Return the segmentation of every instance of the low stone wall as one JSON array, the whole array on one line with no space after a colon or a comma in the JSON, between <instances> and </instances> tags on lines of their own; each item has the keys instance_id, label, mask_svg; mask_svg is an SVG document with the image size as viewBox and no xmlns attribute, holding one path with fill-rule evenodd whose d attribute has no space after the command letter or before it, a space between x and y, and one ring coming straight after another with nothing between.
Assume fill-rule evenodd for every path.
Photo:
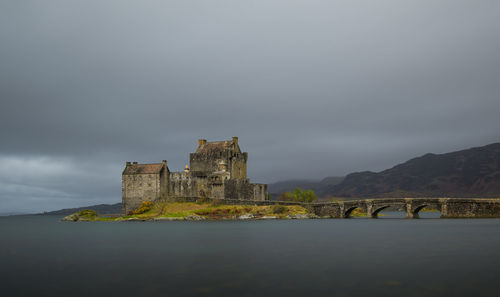
<instances>
[{"instance_id":1,"label":"low stone wall","mask_svg":"<svg viewBox=\"0 0 500 297\"><path fill-rule=\"evenodd\" d=\"M453 199L449 198L442 206L442 217L451 218L493 218L500 217L500 200L496 199Z\"/></svg>"},{"instance_id":2,"label":"low stone wall","mask_svg":"<svg viewBox=\"0 0 500 297\"><path fill-rule=\"evenodd\" d=\"M303 203L287 201L282 201L260 200L254 200L232 199L215 199L211 198L189 197L176 197L168 199L168 201L177 202L194 202L205 201L209 203L222 203L226 205L255 205L259 206L272 205L299 205L303 206L305 204Z\"/></svg>"}]
</instances>

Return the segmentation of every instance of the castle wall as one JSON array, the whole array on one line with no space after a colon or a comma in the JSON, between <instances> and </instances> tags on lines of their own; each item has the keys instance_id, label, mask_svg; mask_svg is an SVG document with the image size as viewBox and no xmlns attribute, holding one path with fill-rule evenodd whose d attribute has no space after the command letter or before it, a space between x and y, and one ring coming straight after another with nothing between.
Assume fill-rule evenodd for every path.
<instances>
[{"instance_id":1,"label":"castle wall","mask_svg":"<svg viewBox=\"0 0 500 297\"><path fill-rule=\"evenodd\" d=\"M248 153L239 153L227 151L222 152L198 153L190 154L190 171L211 173L220 170L219 165L221 161L225 161L228 166L228 171L231 173L230 178L243 179L247 179L247 169L246 165L248 157Z\"/></svg>"},{"instance_id":2,"label":"castle wall","mask_svg":"<svg viewBox=\"0 0 500 297\"><path fill-rule=\"evenodd\" d=\"M261 201L266 200L268 199L267 194L267 184L250 184L253 185L254 194L252 199Z\"/></svg>"},{"instance_id":3,"label":"castle wall","mask_svg":"<svg viewBox=\"0 0 500 297\"><path fill-rule=\"evenodd\" d=\"M219 199L224 199L225 197L224 188L225 188L223 183L213 183L210 185L211 189L211 193L210 198Z\"/></svg>"},{"instance_id":4,"label":"castle wall","mask_svg":"<svg viewBox=\"0 0 500 297\"><path fill-rule=\"evenodd\" d=\"M165 166L166 169L162 170L160 177L160 198L165 199L168 197L168 193L170 178L170 173L168 169L169 168Z\"/></svg>"},{"instance_id":5,"label":"castle wall","mask_svg":"<svg viewBox=\"0 0 500 297\"><path fill-rule=\"evenodd\" d=\"M209 173L217 171L219 168L219 162L222 160L229 162L229 156L228 152L212 152L208 153L190 153L190 170L192 171L205 172Z\"/></svg>"},{"instance_id":6,"label":"castle wall","mask_svg":"<svg viewBox=\"0 0 500 297\"><path fill-rule=\"evenodd\" d=\"M233 180L227 180L224 184L224 198L227 199L252 200L267 200L267 185L261 184L255 184L249 183L247 179L235 179Z\"/></svg>"},{"instance_id":7,"label":"castle wall","mask_svg":"<svg viewBox=\"0 0 500 297\"><path fill-rule=\"evenodd\" d=\"M170 172L170 175L168 189L168 197L199 197L203 196L210 197L211 193L211 190L208 184L208 180L206 176L201 176L191 175L191 173L181 172Z\"/></svg>"},{"instance_id":8,"label":"castle wall","mask_svg":"<svg viewBox=\"0 0 500 297\"><path fill-rule=\"evenodd\" d=\"M140 206L143 201L153 201L159 198L161 193L160 186L160 174L134 174L132 175L122 175L122 209L125 215L126 214L134 210Z\"/></svg>"},{"instance_id":9,"label":"castle wall","mask_svg":"<svg viewBox=\"0 0 500 297\"><path fill-rule=\"evenodd\" d=\"M192 196L192 192L193 188L191 179L186 172L170 172L169 176L168 195L170 197L179 197Z\"/></svg>"},{"instance_id":10,"label":"castle wall","mask_svg":"<svg viewBox=\"0 0 500 297\"><path fill-rule=\"evenodd\" d=\"M234 154L229 163L229 170L231 174L231 178L236 179L246 179L247 177L247 168L246 166L248 155L247 153L236 153L238 154Z\"/></svg>"}]
</instances>

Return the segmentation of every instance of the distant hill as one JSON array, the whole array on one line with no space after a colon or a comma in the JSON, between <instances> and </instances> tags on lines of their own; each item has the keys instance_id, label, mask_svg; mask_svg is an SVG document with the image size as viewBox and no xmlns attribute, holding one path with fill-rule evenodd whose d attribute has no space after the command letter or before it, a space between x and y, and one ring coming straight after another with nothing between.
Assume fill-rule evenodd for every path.
<instances>
[{"instance_id":1,"label":"distant hill","mask_svg":"<svg viewBox=\"0 0 500 297\"><path fill-rule=\"evenodd\" d=\"M440 197L500 197L500 142L488 145L444 154L428 154L415 158L386 170L376 173L367 171L349 174L342 182L332 187L327 194L332 196L343 197L411 197L427 196Z\"/></svg>"},{"instance_id":2,"label":"distant hill","mask_svg":"<svg viewBox=\"0 0 500 297\"><path fill-rule=\"evenodd\" d=\"M320 197L326 196L329 191L333 188L333 186L341 182L345 177L327 177L319 181L303 180L287 180L274 183L268 185L268 191L274 199L275 198L279 197L282 193L292 191L296 188L307 189L311 189Z\"/></svg>"},{"instance_id":3,"label":"distant hill","mask_svg":"<svg viewBox=\"0 0 500 297\"><path fill-rule=\"evenodd\" d=\"M61 209L61 210L46 212L42 213L42 215L68 215L85 209L89 209L94 210L99 214L120 214L121 212L121 208L122 204L121 203L117 203L115 204L102 204L91 206L75 208Z\"/></svg>"}]
</instances>

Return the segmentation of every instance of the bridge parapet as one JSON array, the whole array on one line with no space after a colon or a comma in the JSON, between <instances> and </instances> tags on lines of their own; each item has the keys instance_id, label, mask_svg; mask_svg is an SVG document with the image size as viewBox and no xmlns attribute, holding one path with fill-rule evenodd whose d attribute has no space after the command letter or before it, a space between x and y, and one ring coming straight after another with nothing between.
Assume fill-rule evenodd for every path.
<instances>
[{"instance_id":1,"label":"bridge parapet","mask_svg":"<svg viewBox=\"0 0 500 297\"><path fill-rule=\"evenodd\" d=\"M321 217L340 218L349 218L356 208L360 209L367 214L368 217L377 218L379 213L383 210L389 208L396 208L405 211L407 218L419 218L419 212L426 208L435 209L441 211L441 218L483 218L500 217L500 199L461 198L387 198L383 199L350 200L335 202L304 204L310 211Z\"/></svg>"}]
</instances>

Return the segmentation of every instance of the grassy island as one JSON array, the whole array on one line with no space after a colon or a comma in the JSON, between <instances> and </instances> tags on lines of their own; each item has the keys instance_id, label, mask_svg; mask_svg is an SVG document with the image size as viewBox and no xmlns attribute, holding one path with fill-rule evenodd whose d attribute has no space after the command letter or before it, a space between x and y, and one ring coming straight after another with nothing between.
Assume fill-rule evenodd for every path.
<instances>
[{"instance_id":1,"label":"grassy island","mask_svg":"<svg viewBox=\"0 0 500 297\"><path fill-rule=\"evenodd\" d=\"M218 220L271 219L304 219L317 217L309 213L304 207L297 205L268 205L264 206L248 205L226 205L221 202L202 203L186 202L159 202L155 203L147 202L143 202L141 206L128 215L122 216L99 216L94 210L83 210L79 212L68 216L63 219L65 221L145 221L178 220Z\"/></svg>"}]
</instances>

